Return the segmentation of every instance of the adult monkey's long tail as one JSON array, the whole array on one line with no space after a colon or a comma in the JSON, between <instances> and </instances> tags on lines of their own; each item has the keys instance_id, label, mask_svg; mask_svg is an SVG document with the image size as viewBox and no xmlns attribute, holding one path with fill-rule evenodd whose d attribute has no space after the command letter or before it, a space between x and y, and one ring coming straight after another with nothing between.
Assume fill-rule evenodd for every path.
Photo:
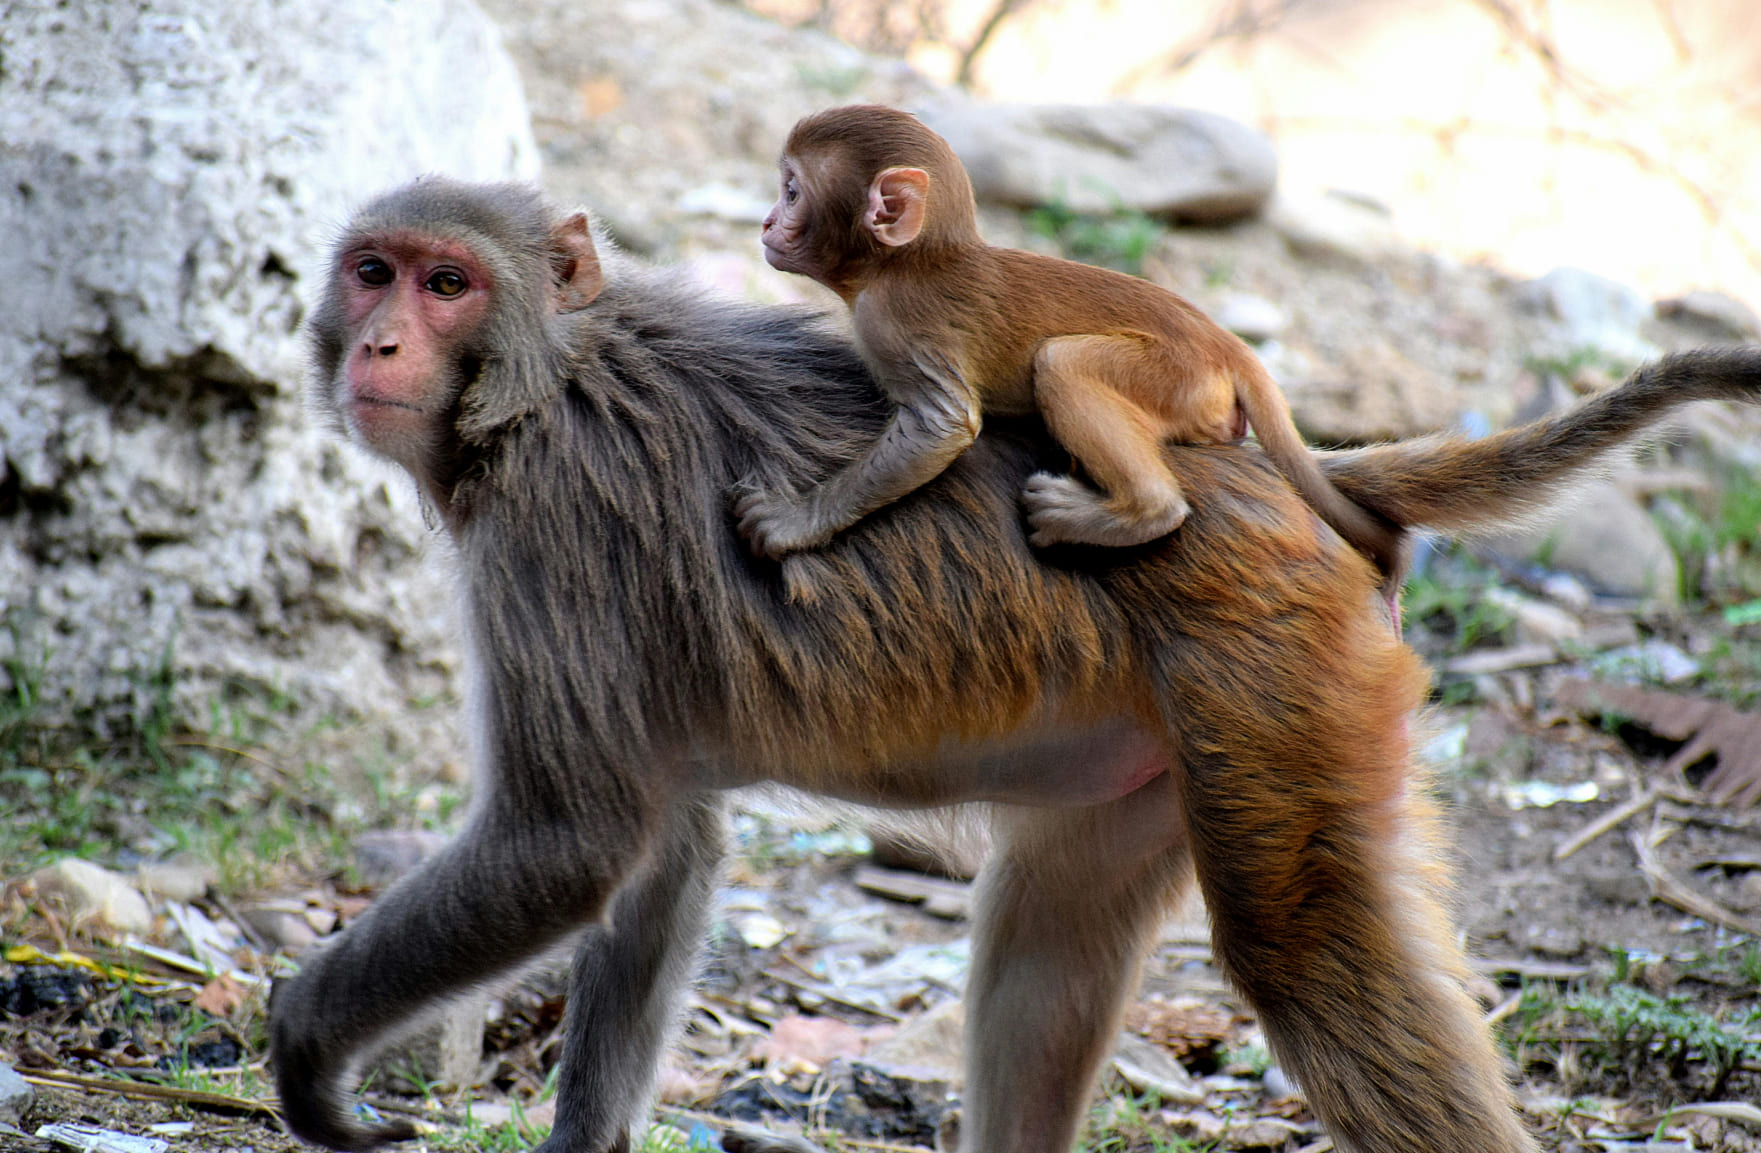
<instances>
[{"instance_id":1,"label":"adult monkey's long tail","mask_svg":"<svg viewBox=\"0 0 1761 1153\"><path fill-rule=\"evenodd\" d=\"M1584 470L1637 437L1675 409L1698 400L1761 401L1761 345L1724 349L1704 349L1672 354L1637 370L1622 384L1564 412L1479 439L1444 433L1352 450L1317 454L1317 462L1332 484L1358 504L1402 528L1428 527L1453 533L1501 528L1548 505L1566 488L1583 480Z\"/></svg>"}]
</instances>

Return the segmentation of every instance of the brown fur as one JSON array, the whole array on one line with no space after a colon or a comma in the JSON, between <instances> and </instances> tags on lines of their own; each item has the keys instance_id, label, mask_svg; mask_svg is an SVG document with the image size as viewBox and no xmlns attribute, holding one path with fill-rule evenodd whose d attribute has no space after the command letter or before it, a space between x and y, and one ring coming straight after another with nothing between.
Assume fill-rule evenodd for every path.
<instances>
[{"instance_id":1,"label":"brown fur","mask_svg":"<svg viewBox=\"0 0 1761 1153\"><path fill-rule=\"evenodd\" d=\"M784 152L784 190L765 225L766 247L774 265L814 277L839 292L852 307L858 341L889 395L908 409L950 394L960 412L922 416L927 433L903 429L854 467L870 480L839 478L804 498L812 516L778 498L753 497L742 509L747 533L761 553L777 556L815 545L929 476L976 436L979 415L1040 415L1101 491L1049 474L1031 479L1024 493L1035 543L1140 544L1179 526L1189 506L1161 456L1166 443L1225 444L1241 438L1250 422L1264 450L1324 519L1394 578L1400 565L1396 530L1338 493L1299 438L1282 394L1252 350L1185 300L1144 280L1091 266L987 245L978 236L971 188L961 163L940 137L905 112L867 105L834 109L806 118L793 129ZM898 236L879 204L895 192L901 198ZM924 360L947 366L939 376L923 371Z\"/></svg>"},{"instance_id":2,"label":"brown fur","mask_svg":"<svg viewBox=\"0 0 1761 1153\"><path fill-rule=\"evenodd\" d=\"M580 309L554 250L567 222L528 190L424 181L374 202L342 244L347 252L400 230L458 239L497 277L482 327L422 353L457 362L432 382L430 438L418 478L458 547L483 765L470 823L446 852L389 893L275 992L270 1045L285 1116L297 1134L339 1149L366 1148L401 1131L367 1126L348 1110L352 1073L371 1049L446 994L497 976L570 934L581 933L551 1153L627 1150L699 934L719 850L717 789L764 780L904 808L990 799L997 848L979 883L963 1147L975 1153L1067 1153L1154 928L1195 874L1213 914L1216 953L1341 1149L1362 1153L1515 1153L1534 1149L1513 1113L1501 1060L1466 993L1408 725L1426 676L1382 619L1370 566L1318 523L1261 454L1237 448L1174 446L1165 458L1198 502L1181 534L1142 550L1089 552L1053 568L1031 552L1015 512L1020 485L1059 452L1033 420L999 421L930 486L864 520L824 550L821 602L790 604L775 566L753 562L730 531L724 494L739 477L786 486L849 462L873 440L890 413L848 347L806 318L681 297L664 276L614 266L598 299ZM1397 523L1485 520L1529 503L1684 398L1761 393L1761 352L1673 358L1577 413L1473 445L1431 442L1329 458L1340 484ZM348 287L335 283L314 324L316 404L340 424L360 382Z\"/></svg>"}]
</instances>

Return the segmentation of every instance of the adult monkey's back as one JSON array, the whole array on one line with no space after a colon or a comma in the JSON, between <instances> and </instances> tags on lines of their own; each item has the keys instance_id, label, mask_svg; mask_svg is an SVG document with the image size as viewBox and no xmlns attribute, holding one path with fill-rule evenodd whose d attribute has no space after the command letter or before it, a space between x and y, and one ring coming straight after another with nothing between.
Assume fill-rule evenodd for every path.
<instances>
[{"instance_id":1,"label":"adult monkey's back","mask_svg":"<svg viewBox=\"0 0 1761 1153\"><path fill-rule=\"evenodd\" d=\"M458 840L276 990L270 1041L286 1118L298 1134L338 1148L364 1148L407 1130L366 1126L349 1112L350 1074L373 1045L442 995L504 971L586 925L575 967L556 1125L546 1151L627 1150L699 934L720 843L717 789L763 779L885 805L994 801L997 848L982 881L971 982L963 1147L976 1153L1062 1153L1070 1145L1147 943L1195 867L1214 919L1217 952L1342 1150L1527 1151L1493 1047L1458 979L1461 957L1438 905L1425 806L1413 784L1407 722L1425 678L1382 616L1370 565L1320 524L1266 462L1238 449L1171 449L1180 483L1203 494L1178 537L1135 552L1072 552L1042 564L1027 549L1016 494L1052 449L1033 428L992 429L939 480L796 564L812 603L791 600L777 567L749 558L731 530L728 492L741 481L808 483L867 447L886 412L847 348L800 318L682 297L637 268L603 278L581 217L561 218L530 190L424 181L363 211L338 249L330 290L314 321L317 401L355 438L408 467L458 546L483 761L471 820ZM1398 523L1492 519L1689 395L1744 395L1761 387L1761 356L1735 354L1677 362L1606 410L1481 442L1331 459L1339 484ZM1475 482L1476 506L1436 495L1454 477Z\"/></svg>"}]
</instances>

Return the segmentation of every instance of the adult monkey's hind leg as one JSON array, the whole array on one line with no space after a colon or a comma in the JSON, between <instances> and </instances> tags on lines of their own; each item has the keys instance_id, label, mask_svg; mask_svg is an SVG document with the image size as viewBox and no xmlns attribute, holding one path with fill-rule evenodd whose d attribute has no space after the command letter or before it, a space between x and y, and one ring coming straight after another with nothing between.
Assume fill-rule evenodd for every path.
<instances>
[{"instance_id":1,"label":"adult monkey's hind leg","mask_svg":"<svg viewBox=\"0 0 1761 1153\"><path fill-rule=\"evenodd\" d=\"M588 927L573 962L555 1127L535 1153L626 1153L632 1146L632 1127L645 1119L651 1082L675 1023L676 1002L706 929L705 919L724 842L720 808L712 794L675 804L643 869L619 891L604 922Z\"/></svg>"},{"instance_id":2,"label":"adult monkey's hind leg","mask_svg":"<svg viewBox=\"0 0 1761 1153\"><path fill-rule=\"evenodd\" d=\"M1273 1049L1343 1153L1533 1153L1535 1147L1517 1119L1502 1059L1464 986L1465 964L1436 890L1442 885L1432 813L1413 778L1406 721L1422 681L1411 653L1391 641L1360 636L1358 644L1316 645L1310 666L1293 661L1286 673L1260 671L1255 689L1229 697L1192 683L1182 701L1186 744L1181 787L1199 877L1211 916L1216 957L1261 1019ZM1300 704L1307 718L1299 737L1263 727L1260 742L1233 740L1234 725Z\"/></svg>"},{"instance_id":3,"label":"adult monkey's hind leg","mask_svg":"<svg viewBox=\"0 0 1761 1153\"><path fill-rule=\"evenodd\" d=\"M1065 809L997 809L997 846L981 877L973 962L966 992L966 1081L959 1147L966 1153L1069 1153L1089 1107L1096 1073L1117 1039L1120 1018L1156 929L1184 889L1191 872L1173 780L1166 773L1124 798L1095 806ZM801 1139L735 1127L722 1140L727 1153L815 1153L816 1147Z\"/></svg>"},{"instance_id":4,"label":"adult monkey's hind leg","mask_svg":"<svg viewBox=\"0 0 1761 1153\"><path fill-rule=\"evenodd\" d=\"M967 991L966 1085L960 1144L963 1153L1068 1153L1089 1107L1097 1072L1115 1044L1125 1003L1137 984L1141 963L1159 925L1184 891L1191 869L1173 778L1164 774L1130 795L1103 805L1071 810L999 810L996 848L981 877L973 960Z\"/></svg>"}]
</instances>

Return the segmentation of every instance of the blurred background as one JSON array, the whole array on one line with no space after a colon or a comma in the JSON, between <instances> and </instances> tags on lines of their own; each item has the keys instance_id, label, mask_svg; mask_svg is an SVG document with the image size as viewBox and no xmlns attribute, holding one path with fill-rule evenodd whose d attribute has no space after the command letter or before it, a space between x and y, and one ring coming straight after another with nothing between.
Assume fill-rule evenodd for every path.
<instances>
[{"instance_id":1,"label":"blurred background","mask_svg":"<svg viewBox=\"0 0 1761 1153\"><path fill-rule=\"evenodd\" d=\"M1594 268L1661 296L1717 285L1756 304L1761 289L1761 10L1743 0L1250 0L1179 4L1146 0L752 0L750 7L792 24L821 28L881 53L899 54L936 79L965 83L986 98L1010 101L1165 101L1217 111L1258 127L1275 141L1287 186L1356 189L1391 207L1404 236L1423 246L1536 276L1562 263Z\"/></svg>"}]
</instances>

